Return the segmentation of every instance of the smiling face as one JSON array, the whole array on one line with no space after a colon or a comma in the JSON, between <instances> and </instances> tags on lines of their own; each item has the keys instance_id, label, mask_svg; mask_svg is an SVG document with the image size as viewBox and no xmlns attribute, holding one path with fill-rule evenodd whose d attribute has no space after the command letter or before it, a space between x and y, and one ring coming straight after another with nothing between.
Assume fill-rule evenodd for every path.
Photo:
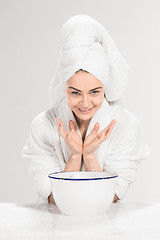
<instances>
[{"instance_id":1,"label":"smiling face","mask_svg":"<svg viewBox=\"0 0 160 240\"><path fill-rule=\"evenodd\" d=\"M68 105L75 115L78 121L80 122L87 123L92 118L95 113L101 106L103 102L104 98L104 87L101 81L90 73L80 70L71 76L69 80L67 81L65 86L66 100Z\"/></svg>"}]
</instances>

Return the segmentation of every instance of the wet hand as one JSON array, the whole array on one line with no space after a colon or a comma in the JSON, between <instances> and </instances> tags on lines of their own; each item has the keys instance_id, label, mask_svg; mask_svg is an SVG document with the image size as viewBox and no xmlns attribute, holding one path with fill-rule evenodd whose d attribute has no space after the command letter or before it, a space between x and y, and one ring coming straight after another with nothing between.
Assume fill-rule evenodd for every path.
<instances>
[{"instance_id":1,"label":"wet hand","mask_svg":"<svg viewBox=\"0 0 160 240\"><path fill-rule=\"evenodd\" d=\"M112 203L116 203L119 199L117 195L115 193L113 201L112 202Z\"/></svg>"},{"instance_id":2,"label":"wet hand","mask_svg":"<svg viewBox=\"0 0 160 240\"><path fill-rule=\"evenodd\" d=\"M56 205L55 201L53 197L52 192L48 197L48 203L55 204Z\"/></svg>"},{"instance_id":3,"label":"wet hand","mask_svg":"<svg viewBox=\"0 0 160 240\"><path fill-rule=\"evenodd\" d=\"M111 135L113 129L117 122L114 118L109 124L107 127L97 134L98 131L100 126L96 124L95 124L94 128L91 133L87 136L84 142L82 152L83 156L85 155L89 155L94 154L95 151L101 143L107 140Z\"/></svg>"},{"instance_id":4,"label":"wet hand","mask_svg":"<svg viewBox=\"0 0 160 240\"><path fill-rule=\"evenodd\" d=\"M71 119L69 122L69 126L70 132L68 132L68 131L64 129L64 124L61 119L60 119L56 117L56 124L58 133L61 135L64 140L69 146L72 152L72 154L82 154L82 139L78 133L75 128L74 123Z\"/></svg>"}]
</instances>

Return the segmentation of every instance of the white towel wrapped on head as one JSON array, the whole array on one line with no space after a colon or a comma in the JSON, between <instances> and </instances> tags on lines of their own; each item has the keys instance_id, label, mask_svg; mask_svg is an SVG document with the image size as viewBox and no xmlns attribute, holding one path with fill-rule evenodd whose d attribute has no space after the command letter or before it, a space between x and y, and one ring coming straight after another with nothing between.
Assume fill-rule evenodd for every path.
<instances>
[{"instance_id":1,"label":"white towel wrapped on head","mask_svg":"<svg viewBox=\"0 0 160 240\"><path fill-rule=\"evenodd\" d=\"M89 72L96 77L103 83L105 90L106 99L109 101L115 101L123 98L127 85L127 74L129 67L119 52L115 44L106 30L101 24L91 17L86 15L77 15L72 17L66 21L62 28L63 45L61 51L56 70L49 88L50 100L50 107L56 105L61 102L65 96L64 87L67 81L77 70L81 69L85 70Z\"/></svg>"}]
</instances>

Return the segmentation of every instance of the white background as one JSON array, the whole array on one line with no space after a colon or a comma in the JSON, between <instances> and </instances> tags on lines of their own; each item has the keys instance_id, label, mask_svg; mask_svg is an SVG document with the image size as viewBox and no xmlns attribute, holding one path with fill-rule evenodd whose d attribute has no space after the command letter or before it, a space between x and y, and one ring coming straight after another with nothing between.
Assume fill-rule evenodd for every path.
<instances>
[{"instance_id":1,"label":"white background","mask_svg":"<svg viewBox=\"0 0 160 240\"><path fill-rule=\"evenodd\" d=\"M160 99L160 69L159 65L160 41L160 31L159 27L160 17L160 2L155 0L136 0L132 1L128 0L114 0L110 1L104 0L99 1L83 0L79 1L71 0L64 1L60 0L0 0L0 7L0 104L0 147L1 151L0 166L0 202L34 202L34 197L33 180L28 171L28 161L21 157L21 151L26 142L29 135L30 125L33 118L41 112L47 110L49 103L49 97L48 90L51 79L54 73L62 42L61 33L61 28L65 21L72 16L79 14L86 14L91 16L104 25L114 41L122 55L131 68L128 75L129 82L128 84L126 108L136 116L140 121L146 143L150 149L152 154L151 158L140 165L138 171L136 182L133 183L123 201L138 202L153 202L160 201L160 192L159 188L160 176L160 152L159 139L160 129L159 125L160 121L159 105Z\"/></svg>"}]
</instances>

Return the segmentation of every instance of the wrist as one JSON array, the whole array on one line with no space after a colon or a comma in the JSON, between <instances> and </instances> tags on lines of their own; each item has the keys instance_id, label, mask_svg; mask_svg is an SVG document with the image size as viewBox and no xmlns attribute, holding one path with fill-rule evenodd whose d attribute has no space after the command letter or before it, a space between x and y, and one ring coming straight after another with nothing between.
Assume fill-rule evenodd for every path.
<instances>
[{"instance_id":1,"label":"wrist","mask_svg":"<svg viewBox=\"0 0 160 240\"><path fill-rule=\"evenodd\" d=\"M93 152L94 153L84 154L83 153L83 157L86 159L91 159L95 157L95 153Z\"/></svg>"},{"instance_id":2,"label":"wrist","mask_svg":"<svg viewBox=\"0 0 160 240\"><path fill-rule=\"evenodd\" d=\"M82 154L78 153L72 153L70 157L74 160L81 160Z\"/></svg>"},{"instance_id":3,"label":"wrist","mask_svg":"<svg viewBox=\"0 0 160 240\"><path fill-rule=\"evenodd\" d=\"M82 159L81 154L73 154L73 152L70 156L70 158L69 158L65 167L63 171L80 171L81 167L81 165Z\"/></svg>"},{"instance_id":4,"label":"wrist","mask_svg":"<svg viewBox=\"0 0 160 240\"><path fill-rule=\"evenodd\" d=\"M89 154L85 154L83 157L84 162L86 170L87 171L103 171L100 166L96 156L95 153L91 153Z\"/></svg>"}]
</instances>

